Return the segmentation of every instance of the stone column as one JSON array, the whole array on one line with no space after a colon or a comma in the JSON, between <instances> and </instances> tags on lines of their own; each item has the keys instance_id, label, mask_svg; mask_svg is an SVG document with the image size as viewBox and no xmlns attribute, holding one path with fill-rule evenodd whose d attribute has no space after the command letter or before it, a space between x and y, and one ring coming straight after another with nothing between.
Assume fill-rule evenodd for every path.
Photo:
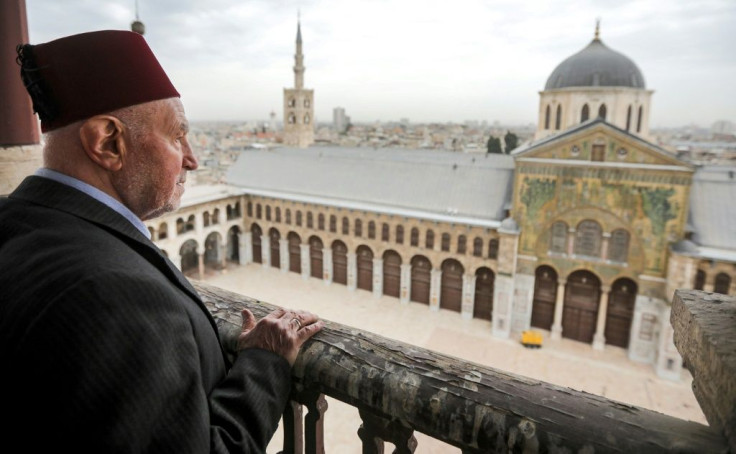
<instances>
[{"instance_id":1,"label":"stone column","mask_svg":"<svg viewBox=\"0 0 736 454\"><path fill-rule=\"evenodd\" d=\"M331 284L333 280L333 264L332 249L325 247L323 250L323 277L325 284Z\"/></svg>"},{"instance_id":2,"label":"stone column","mask_svg":"<svg viewBox=\"0 0 736 454\"><path fill-rule=\"evenodd\" d=\"M570 256L574 254L574 249L575 235L576 229L572 227L570 227L568 231L567 240L567 255L571 255Z\"/></svg>"},{"instance_id":3,"label":"stone column","mask_svg":"<svg viewBox=\"0 0 736 454\"><path fill-rule=\"evenodd\" d=\"M606 260L608 259L607 255L608 255L609 244L611 236L611 233L605 232L603 234L602 232L601 252L600 256L602 260Z\"/></svg>"},{"instance_id":4,"label":"stone column","mask_svg":"<svg viewBox=\"0 0 736 454\"><path fill-rule=\"evenodd\" d=\"M261 240L261 250L262 266L269 269L271 260L270 237L267 235L262 235Z\"/></svg>"},{"instance_id":5,"label":"stone column","mask_svg":"<svg viewBox=\"0 0 736 454\"><path fill-rule=\"evenodd\" d=\"M349 290L354 291L357 289L357 254L354 252L347 252L347 286Z\"/></svg>"},{"instance_id":6,"label":"stone column","mask_svg":"<svg viewBox=\"0 0 736 454\"><path fill-rule=\"evenodd\" d=\"M374 257L373 262L373 297L379 298L383 293L383 259L381 258Z\"/></svg>"},{"instance_id":7,"label":"stone column","mask_svg":"<svg viewBox=\"0 0 736 454\"><path fill-rule=\"evenodd\" d=\"M400 302L403 304L408 304L410 300L411 282L411 263L401 264L400 267L401 271L400 286Z\"/></svg>"},{"instance_id":8,"label":"stone column","mask_svg":"<svg viewBox=\"0 0 736 454\"><path fill-rule=\"evenodd\" d=\"M562 320L564 300L566 280L559 277L558 282L557 294L555 303L553 324L551 330L551 339L556 340L561 339L562 329Z\"/></svg>"},{"instance_id":9,"label":"stone column","mask_svg":"<svg viewBox=\"0 0 736 454\"><path fill-rule=\"evenodd\" d=\"M431 269L430 292L430 310L438 311L440 307L440 298L442 271L441 269Z\"/></svg>"},{"instance_id":10,"label":"stone column","mask_svg":"<svg viewBox=\"0 0 736 454\"><path fill-rule=\"evenodd\" d=\"M204 253L204 249L201 244L198 244L196 251L198 255L198 270L199 280L203 280L205 276Z\"/></svg>"},{"instance_id":11,"label":"stone column","mask_svg":"<svg viewBox=\"0 0 736 454\"><path fill-rule=\"evenodd\" d=\"M280 257L280 268L282 273L287 273L289 270L289 258L288 239L284 238L279 239Z\"/></svg>"},{"instance_id":12,"label":"stone column","mask_svg":"<svg viewBox=\"0 0 736 454\"><path fill-rule=\"evenodd\" d=\"M253 253L252 232L248 231L240 234L240 254L241 264L246 264L253 263Z\"/></svg>"},{"instance_id":13,"label":"stone column","mask_svg":"<svg viewBox=\"0 0 736 454\"><path fill-rule=\"evenodd\" d=\"M599 305L597 317L596 330L593 340L593 348L597 350L604 350L605 344L605 325L607 314L609 295L612 287L604 285L601 289L602 292Z\"/></svg>"},{"instance_id":14,"label":"stone column","mask_svg":"<svg viewBox=\"0 0 736 454\"><path fill-rule=\"evenodd\" d=\"M463 319L473 319L474 302L475 292L476 276L474 275L463 274L463 285L462 296L461 315Z\"/></svg>"},{"instance_id":15,"label":"stone column","mask_svg":"<svg viewBox=\"0 0 736 454\"><path fill-rule=\"evenodd\" d=\"M311 274L310 247L308 243L300 244L301 275L303 279L308 280Z\"/></svg>"}]
</instances>

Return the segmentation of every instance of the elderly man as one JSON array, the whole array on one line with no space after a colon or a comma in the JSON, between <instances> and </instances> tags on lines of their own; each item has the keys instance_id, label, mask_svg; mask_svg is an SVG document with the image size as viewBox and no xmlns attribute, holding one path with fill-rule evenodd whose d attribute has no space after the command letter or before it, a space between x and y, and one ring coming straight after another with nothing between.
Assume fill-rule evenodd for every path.
<instances>
[{"instance_id":1,"label":"elderly man","mask_svg":"<svg viewBox=\"0 0 736 454\"><path fill-rule=\"evenodd\" d=\"M278 424L290 390L290 370L303 343L322 328L323 322L309 312L279 310L258 321L246 309L234 362L223 349L216 326L193 287L151 241L143 221L178 208L187 172L199 165L187 140L188 123L178 94L141 35L124 31L101 31L71 36L43 44L18 46L21 74L45 132L44 167L28 178L7 198L0 200L0 379L1 405L7 417L3 432L14 440L19 452L173 452L177 453L232 452L264 452Z\"/></svg>"}]
</instances>

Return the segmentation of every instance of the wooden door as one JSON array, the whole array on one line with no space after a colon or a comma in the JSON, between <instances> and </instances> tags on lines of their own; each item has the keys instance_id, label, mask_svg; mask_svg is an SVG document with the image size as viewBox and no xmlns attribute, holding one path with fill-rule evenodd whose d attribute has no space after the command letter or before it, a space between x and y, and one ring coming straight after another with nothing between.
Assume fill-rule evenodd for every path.
<instances>
[{"instance_id":1,"label":"wooden door","mask_svg":"<svg viewBox=\"0 0 736 454\"><path fill-rule=\"evenodd\" d=\"M373 279L373 254L370 248L366 246L360 246L357 251L357 287L365 290L372 291L373 287L372 285Z\"/></svg>"},{"instance_id":2,"label":"wooden door","mask_svg":"<svg viewBox=\"0 0 736 454\"><path fill-rule=\"evenodd\" d=\"M323 279L323 244L321 240L317 237L313 237L309 239L310 251L310 273L311 277L314 277L319 279Z\"/></svg>"},{"instance_id":3,"label":"wooden door","mask_svg":"<svg viewBox=\"0 0 736 454\"><path fill-rule=\"evenodd\" d=\"M476 275L473 317L488 320L492 320L494 285L494 272L488 268L482 267L477 270Z\"/></svg>"},{"instance_id":4,"label":"wooden door","mask_svg":"<svg viewBox=\"0 0 736 454\"><path fill-rule=\"evenodd\" d=\"M422 256L415 256L411 262L411 278L410 297L411 301L418 302L429 305L430 297L431 275L431 264L427 258Z\"/></svg>"},{"instance_id":5,"label":"wooden door","mask_svg":"<svg viewBox=\"0 0 736 454\"><path fill-rule=\"evenodd\" d=\"M556 271L552 268L547 266L539 266L535 273L535 288L534 292L531 322L531 326L547 330L551 330L554 317L554 310L558 283Z\"/></svg>"},{"instance_id":6,"label":"wooden door","mask_svg":"<svg viewBox=\"0 0 736 454\"><path fill-rule=\"evenodd\" d=\"M440 308L452 310L460 313L462 304L462 277L464 270L461 264L455 260L449 259L442 264L441 294L440 299Z\"/></svg>"},{"instance_id":7,"label":"wooden door","mask_svg":"<svg viewBox=\"0 0 736 454\"><path fill-rule=\"evenodd\" d=\"M600 282L596 276L587 271L577 271L568 278L566 287L562 321L563 337L588 343L592 342L595 332L597 315L600 296Z\"/></svg>"},{"instance_id":8,"label":"wooden door","mask_svg":"<svg viewBox=\"0 0 736 454\"><path fill-rule=\"evenodd\" d=\"M631 325L633 317L635 303L637 291L637 286L635 282L629 279L623 278L614 282L609 297L604 336L607 344L618 346L624 348L628 348Z\"/></svg>"},{"instance_id":9,"label":"wooden door","mask_svg":"<svg viewBox=\"0 0 736 454\"><path fill-rule=\"evenodd\" d=\"M297 234L292 232L287 237L288 241L289 259L289 271L297 273L301 273L301 239Z\"/></svg>"},{"instance_id":10,"label":"wooden door","mask_svg":"<svg viewBox=\"0 0 736 454\"><path fill-rule=\"evenodd\" d=\"M271 260L271 266L276 268L280 268L280 235L278 231L274 228L269 231Z\"/></svg>"},{"instance_id":11,"label":"wooden door","mask_svg":"<svg viewBox=\"0 0 736 454\"><path fill-rule=\"evenodd\" d=\"M332 250L333 270L333 282L347 285L347 248L345 244L340 241L333 242Z\"/></svg>"},{"instance_id":12,"label":"wooden door","mask_svg":"<svg viewBox=\"0 0 736 454\"><path fill-rule=\"evenodd\" d=\"M251 229L252 249L253 261L256 263L262 263L262 239L261 241L262 232L260 228L257 224L253 224Z\"/></svg>"},{"instance_id":13,"label":"wooden door","mask_svg":"<svg viewBox=\"0 0 736 454\"><path fill-rule=\"evenodd\" d=\"M400 271L401 260L400 256L395 251L388 251L384 254L383 285L383 293L389 296L400 297L400 279L401 269Z\"/></svg>"}]
</instances>

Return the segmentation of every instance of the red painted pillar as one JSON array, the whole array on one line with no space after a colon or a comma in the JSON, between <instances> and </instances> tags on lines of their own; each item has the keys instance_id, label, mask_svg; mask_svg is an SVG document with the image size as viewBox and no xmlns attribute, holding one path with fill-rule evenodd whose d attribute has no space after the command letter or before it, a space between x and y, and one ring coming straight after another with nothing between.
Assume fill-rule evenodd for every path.
<instances>
[{"instance_id":1,"label":"red painted pillar","mask_svg":"<svg viewBox=\"0 0 736 454\"><path fill-rule=\"evenodd\" d=\"M0 5L0 147L6 147L37 144L40 142L38 122L32 110L32 104L20 78L20 66L15 63L17 44L28 43L28 30L25 0L1 0Z\"/></svg>"}]
</instances>

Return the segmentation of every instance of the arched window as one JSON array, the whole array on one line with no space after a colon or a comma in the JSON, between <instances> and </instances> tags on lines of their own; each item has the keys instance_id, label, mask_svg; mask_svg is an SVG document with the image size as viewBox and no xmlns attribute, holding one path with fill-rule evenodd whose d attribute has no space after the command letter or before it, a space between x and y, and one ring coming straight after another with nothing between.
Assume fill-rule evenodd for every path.
<instances>
[{"instance_id":1,"label":"arched window","mask_svg":"<svg viewBox=\"0 0 736 454\"><path fill-rule=\"evenodd\" d=\"M373 221L369 221L368 228L368 238L371 239L375 239L376 237L376 233L375 222Z\"/></svg>"},{"instance_id":2,"label":"arched window","mask_svg":"<svg viewBox=\"0 0 736 454\"><path fill-rule=\"evenodd\" d=\"M473 256L480 257L482 256L483 241L480 237L476 237L474 240L473 245Z\"/></svg>"},{"instance_id":3,"label":"arched window","mask_svg":"<svg viewBox=\"0 0 736 454\"><path fill-rule=\"evenodd\" d=\"M588 120L589 118L589 108L587 104L585 104L582 109L581 114L581 122L584 122Z\"/></svg>"},{"instance_id":4,"label":"arched window","mask_svg":"<svg viewBox=\"0 0 736 454\"><path fill-rule=\"evenodd\" d=\"M289 123L292 124L296 123L296 117L293 113L289 115L288 120Z\"/></svg>"},{"instance_id":5,"label":"arched window","mask_svg":"<svg viewBox=\"0 0 736 454\"><path fill-rule=\"evenodd\" d=\"M637 133L640 132L641 132L641 128L643 113L643 106L640 106L638 110L637 127Z\"/></svg>"},{"instance_id":6,"label":"arched window","mask_svg":"<svg viewBox=\"0 0 736 454\"><path fill-rule=\"evenodd\" d=\"M337 229L336 228L336 216L334 215L330 215L329 224L329 228L330 232L335 233L336 233Z\"/></svg>"},{"instance_id":7,"label":"arched window","mask_svg":"<svg viewBox=\"0 0 736 454\"><path fill-rule=\"evenodd\" d=\"M176 226L177 234L181 234L185 232L185 224L183 219L182 218L178 218L176 222Z\"/></svg>"},{"instance_id":8,"label":"arched window","mask_svg":"<svg viewBox=\"0 0 736 454\"><path fill-rule=\"evenodd\" d=\"M195 229L195 217L194 215L190 215L187 221L186 226L186 230L187 232L192 231Z\"/></svg>"},{"instance_id":9,"label":"arched window","mask_svg":"<svg viewBox=\"0 0 736 454\"><path fill-rule=\"evenodd\" d=\"M307 221L307 228L313 228L313 214L310 210L310 212L307 212L307 217L306 215Z\"/></svg>"},{"instance_id":10,"label":"arched window","mask_svg":"<svg viewBox=\"0 0 736 454\"><path fill-rule=\"evenodd\" d=\"M214 224L219 224L220 215L220 211L219 208L215 208L215 209L212 216L211 217L211 223Z\"/></svg>"},{"instance_id":11,"label":"arched window","mask_svg":"<svg viewBox=\"0 0 736 454\"><path fill-rule=\"evenodd\" d=\"M240 202L236 202L234 209L234 215L237 219L241 217L241 207ZM216 214L215 218L219 218L219 216L217 216L217 209L215 210ZM220 222L216 219L217 220L213 220L213 223L217 223Z\"/></svg>"},{"instance_id":12,"label":"arched window","mask_svg":"<svg viewBox=\"0 0 736 454\"><path fill-rule=\"evenodd\" d=\"M549 105L547 105L545 111L544 129L547 130L550 128L550 110L551 110Z\"/></svg>"},{"instance_id":13,"label":"arched window","mask_svg":"<svg viewBox=\"0 0 736 454\"><path fill-rule=\"evenodd\" d=\"M160 240L166 239L168 236L168 227L166 223L161 223L158 230L159 231L158 238Z\"/></svg>"},{"instance_id":14,"label":"arched window","mask_svg":"<svg viewBox=\"0 0 736 454\"><path fill-rule=\"evenodd\" d=\"M467 249L467 240L465 235L460 235L458 236L457 249L457 253L460 254L465 254Z\"/></svg>"},{"instance_id":15,"label":"arched window","mask_svg":"<svg viewBox=\"0 0 736 454\"><path fill-rule=\"evenodd\" d=\"M361 237L362 235L362 222L360 219L356 219L355 221L354 230L354 235L357 237Z\"/></svg>"},{"instance_id":16,"label":"arched window","mask_svg":"<svg viewBox=\"0 0 736 454\"><path fill-rule=\"evenodd\" d=\"M592 220L584 220L577 225L575 236L574 253L578 255L594 257L599 257L600 253L602 230L600 224Z\"/></svg>"},{"instance_id":17,"label":"arched window","mask_svg":"<svg viewBox=\"0 0 736 454\"><path fill-rule=\"evenodd\" d=\"M411 229L410 238L410 242L411 246L416 247L418 246L419 236L419 230L415 227Z\"/></svg>"},{"instance_id":18,"label":"arched window","mask_svg":"<svg viewBox=\"0 0 736 454\"><path fill-rule=\"evenodd\" d=\"M630 104L627 109L626 128L627 133L630 129L631 121L632 110L632 106Z\"/></svg>"},{"instance_id":19,"label":"arched window","mask_svg":"<svg viewBox=\"0 0 736 454\"><path fill-rule=\"evenodd\" d=\"M348 217L343 217L342 220L342 234L344 235L348 235L349 233L349 222L350 224Z\"/></svg>"},{"instance_id":20,"label":"arched window","mask_svg":"<svg viewBox=\"0 0 736 454\"><path fill-rule=\"evenodd\" d=\"M726 295L728 295L731 282L731 279L729 275L723 272L720 273L715 276L714 292Z\"/></svg>"},{"instance_id":21,"label":"arched window","mask_svg":"<svg viewBox=\"0 0 736 454\"><path fill-rule=\"evenodd\" d=\"M285 211L285 223L289 225L291 225L291 213L290 209L287 208Z\"/></svg>"},{"instance_id":22,"label":"arched window","mask_svg":"<svg viewBox=\"0 0 736 454\"><path fill-rule=\"evenodd\" d=\"M556 130L560 130L561 126L562 114L561 105L558 105L556 115L555 124L555 128Z\"/></svg>"},{"instance_id":23,"label":"arched window","mask_svg":"<svg viewBox=\"0 0 736 454\"><path fill-rule=\"evenodd\" d=\"M155 232L154 228L149 226L150 227L147 227L149 233L149 237L153 240L155 240Z\"/></svg>"},{"instance_id":24,"label":"arched window","mask_svg":"<svg viewBox=\"0 0 736 454\"><path fill-rule=\"evenodd\" d=\"M257 219L261 219L262 217L262 207L260 203L259 202L256 206L256 217ZM231 215L232 211L230 210L229 209L230 216L229 214L228 218L231 218L232 214Z\"/></svg>"},{"instance_id":25,"label":"arched window","mask_svg":"<svg viewBox=\"0 0 736 454\"><path fill-rule=\"evenodd\" d=\"M450 249L450 244L451 238L449 233L443 233L441 237L441 250L444 251L449 251Z\"/></svg>"},{"instance_id":26,"label":"arched window","mask_svg":"<svg viewBox=\"0 0 736 454\"><path fill-rule=\"evenodd\" d=\"M606 119L607 111L606 105L604 104L603 104L599 107L598 116L598 117L604 120Z\"/></svg>"},{"instance_id":27,"label":"arched window","mask_svg":"<svg viewBox=\"0 0 736 454\"><path fill-rule=\"evenodd\" d=\"M390 228L388 224L383 222L382 227L382 233L381 237L382 241L387 242L389 241L390 232Z\"/></svg>"},{"instance_id":28,"label":"arched window","mask_svg":"<svg viewBox=\"0 0 736 454\"><path fill-rule=\"evenodd\" d=\"M288 106L291 107L295 107L296 104L296 100L294 98L290 98L288 102Z\"/></svg>"},{"instance_id":29,"label":"arched window","mask_svg":"<svg viewBox=\"0 0 736 454\"><path fill-rule=\"evenodd\" d=\"M204 227L208 227L210 224L210 216L209 212L204 212L203 215L203 223Z\"/></svg>"},{"instance_id":30,"label":"arched window","mask_svg":"<svg viewBox=\"0 0 736 454\"><path fill-rule=\"evenodd\" d=\"M253 213L253 207L252 202L249 201L247 204L247 215L250 217L252 217Z\"/></svg>"},{"instance_id":31,"label":"arched window","mask_svg":"<svg viewBox=\"0 0 736 454\"><path fill-rule=\"evenodd\" d=\"M310 107L310 101L308 98L304 100L304 107Z\"/></svg>"},{"instance_id":32,"label":"arched window","mask_svg":"<svg viewBox=\"0 0 736 454\"><path fill-rule=\"evenodd\" d=\"M302 226L302 212L299 210L297 210L296 213L296 225L298 226Z\"/></svg>"},{"instance_id":33,"label":"arched window","mask_svg":"<svg viewBox=\"0 0 736 454\"><path fill-rule=\"evenodd\" d=\"M265 210L266 216L266 220L269 221L271 220L271 207L268 205L267 205Z\"/></svg>"},{"instance_id":34,"label":"arched window","mask_svg":"<svg viewBox=\"0 0 736 454\"><path fill-rule=\"evenodd\" d=\"M275 210L275 222L280 223L281 221L281 212L280 207L276 207Z\"/></svg>"},{"instance_id":35,"label":"arched window","mask_svg":"<svg viewBox=\"0 0 736 454\"><path fill-rule=\"evenodd\" d=\"M427 230L426 234L425 243L425 247L428 249L433 249L434 247L434 232L431 230Z\"/></svg>"},{"instance_id":36,"label":"arched window","mask_svg":"<svg viewBox=\"0 0 736 454\"><path fill-rule=\"evenodd\" d=\"M556 253L566 253L567 235L568 227L566 223L562 221L557 221L552 225L550 237L549 251Z\"/></svg>"},{"instance_id":37,"label":"arched window","mask_svg":"<svg viewBox=\"0 0 736 454\"><path fill-rule=\"evenodd\" d=\"M612 232L608 247L607 256L608 260L625 263L628 258L629 243L630 237L629 233L623 229L617 229Z\"/></svg>"},{"instance_id":38,"label":"arched window","mask_svg":"<svg viewBox=\"0 0 736 454\"><path fill-rule=\"evenodd\" d=\"M488 258L490 259L494 259L494 260L498 258L499 240L494 238L489 241L488 248Z\"/></svg>"},{"instance_id":39,"label":"arched window","mask_svg":"<svg viewBox=\"0 0 736 454\"><path fill-rule=\"evenodd\" d=\"M306 114L304 117L304 124L309 124L310 122L310 118L309 114Z\"/></svg>"},{"instance_id":40,"label":"arched window","mask_svg":"<svg viewBox=\"0 0 736 454\"><path fill-rule=\"evenodd\" d=\"M322 231L325 229L325 219L324 214L320 213L318 215L318 229Z\"/></svg>"},{"instance_id":41,"label":"arched window","mask_svg":"<svg viewBox=\"0 0 736 454\"><path fill-rule=\"evenodd\" d=\"M396 227L396 231L395 240L397 244L403 244L404 238L404 230L403 226L399 225Z\"/></svg>"}]
</instances>

